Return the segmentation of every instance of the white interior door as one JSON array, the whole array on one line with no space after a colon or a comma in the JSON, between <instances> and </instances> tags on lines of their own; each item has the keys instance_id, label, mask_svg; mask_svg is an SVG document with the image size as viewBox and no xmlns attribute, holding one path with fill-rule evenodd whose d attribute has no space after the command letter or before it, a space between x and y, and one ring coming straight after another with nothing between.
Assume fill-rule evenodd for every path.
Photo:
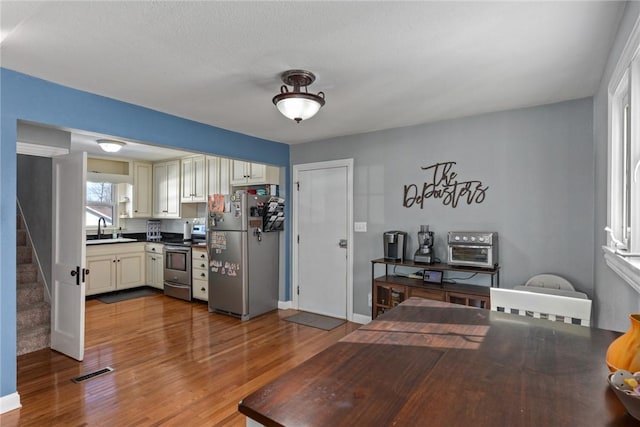
<instances>
[{"instance_id":1,"label":"white interior door","mask_svg":"<svg viewBox=\"0 0 640 427\"><path fill-rule=\"evenodd\" d=\"M52 295L51 318L51 348L75 359L81 361L84 355L85 299L85 227L86 153L82 152L53 158L53 212Z\"/></svg>"},{"instance_id":2,"label":"white interior door","mask_svg":"<svg viewBox=\"0 0 640 427\"><path fill-rule=\"evenodd\" d=\"M297 308L301 310L351 320L352 315L351 298L350 262L351 258L350 195L350 165L339 162L296 166L294 178L296 182L295 224L297 229L295 239L297 250L297 268L294 280L294 302L297 296Z\"/></svg>"}]
</instances>

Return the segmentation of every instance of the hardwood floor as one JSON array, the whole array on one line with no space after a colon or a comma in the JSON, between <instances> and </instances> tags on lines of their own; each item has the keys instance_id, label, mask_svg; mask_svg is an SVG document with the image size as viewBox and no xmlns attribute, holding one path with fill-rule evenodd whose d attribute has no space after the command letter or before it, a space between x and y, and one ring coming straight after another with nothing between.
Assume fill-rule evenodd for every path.
<instances>
[{"instance_id":1,"label":"hardwood floor","mask_svg":"<svg viewBox=\"0 0 640 427\"><path fill-rule=\"evenodd\" d=\"M245 426L245 419L237 410L237 404L244 397L329 346L357 328L358 324L348 322L330 331L302 326L281 319L297 312L293 310L276 311L244 322L230 317L209 313L205 304L185 302L160 295L105 305L95 299L86 302L85 360L78 362L48 349L18 357L18 388L23 408L1 415L1 426L138 426ZM111 366L115 371L78 384L72 382L71 378L106 367Z\"/></svg>"}]
</instances>

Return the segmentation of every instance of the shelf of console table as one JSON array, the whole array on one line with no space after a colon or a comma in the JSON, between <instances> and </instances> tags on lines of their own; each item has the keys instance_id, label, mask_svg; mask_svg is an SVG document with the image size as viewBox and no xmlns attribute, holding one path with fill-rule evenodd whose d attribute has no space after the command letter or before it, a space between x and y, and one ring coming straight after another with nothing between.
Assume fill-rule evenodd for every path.
<instances>
[{"instance_id":1,"label":"shelf of console table","mask_svg":"<svg viewBox=\"0 0 640 427\"><path fill-rule=\"evenodd\" d=\"M441 285L424 283L423 280L390 274L389 267L396 266L443 271L447 271L491 275L491 286L499 287L499 267L492 269L486 269L467 267L456 267L441 263L427 264L414 263L413 261L393 262L382 259L371 260L372 266L372 318L374 319L380 314L396 306L409 297L417 297L490 309L490 291L488 286L460 283L445 283ZM375 264L385 264L385 276L375 277Z\"/></svg>"}]
</instances>

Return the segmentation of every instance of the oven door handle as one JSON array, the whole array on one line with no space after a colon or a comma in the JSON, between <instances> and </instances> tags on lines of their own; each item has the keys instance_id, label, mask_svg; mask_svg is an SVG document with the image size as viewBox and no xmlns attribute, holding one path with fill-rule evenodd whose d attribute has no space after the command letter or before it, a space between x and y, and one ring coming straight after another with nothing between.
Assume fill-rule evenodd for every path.
<instances>
[{"instance_id":1,"label":"oven door handle","mask_svg":"<svg viewBox=\"0 0 640 427\"><path fill-rule=\"evenodd\" d=\"M170 251L174 252L178 252L187 253L191 251L191 248L187 248L180 246L165 246L164 250L166 251L164 252Z\"/></svg>"},{"instance_id":2,"label":"oven door handle","mask_svg":"<svg viewBox=\"0 0 640 427\"><path fill-rule=\"evenodd\" d=\"M475 245L457 244L449 244L450 247L461 248L481 249L486 249L491 248L492 245Z\"/></svg>"}]
</instances>

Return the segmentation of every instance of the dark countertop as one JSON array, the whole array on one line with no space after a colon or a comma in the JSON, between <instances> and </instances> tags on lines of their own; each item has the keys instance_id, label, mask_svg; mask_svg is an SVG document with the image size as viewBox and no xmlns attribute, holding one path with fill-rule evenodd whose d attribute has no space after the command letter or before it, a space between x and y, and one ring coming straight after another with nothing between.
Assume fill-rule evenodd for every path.
<instances>
[{"instance_id":1,"label":"dark countertop","mask_svg":"<svg viewBox=\"0 0 640 427\"><path fill-rule=\"evenodd\" d=\"M135 239L133 240L124 240L112 239L109 234L104 234L102 238L98 239L96 234L91 234L86 236L87 244L93 246L97 245L110 244L133 243L141 242L165 244L183 244L183 234L179 233L161 233L162 238L159 241L155 240L146 240L146 233L123 233L122 237L125 239Z\"/></svg>"}]
</instances>

